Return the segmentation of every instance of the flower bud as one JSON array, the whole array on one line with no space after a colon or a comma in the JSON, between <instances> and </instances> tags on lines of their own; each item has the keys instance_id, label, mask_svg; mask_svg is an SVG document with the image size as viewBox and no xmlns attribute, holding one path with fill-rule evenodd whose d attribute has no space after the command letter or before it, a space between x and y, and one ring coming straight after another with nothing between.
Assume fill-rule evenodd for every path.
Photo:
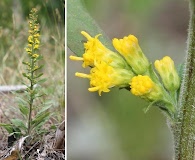
<instances>
[{"instance_id":1,"label":"flower bud","mask_svg":"<svg viewBox=\"0 0 195 160\"><path fill-rule=\"evenodd\" d=\"M131 89L131 93L137 96L139 96L145 99L147 99L151 101L154 101L159 100L163 98L163 91L161 91L161 88L151 80L149 76L145 76L139 75L138 76L134 76L131 80L130 85Z\"/></svg>"},{"instance_id":2,"label":"flower bud","mask_svg":"<svg viewBox=\"0 0 195 160\"><path fill-rule=\"evenodd\" d=\"M168 56L165 56L164 58L160 60L156 60L154 64L154 65L160 76L166 89L170 91L174 91L178 89L180 85L180 79L176 70L174 64L173 60Z\"/></svg>"},{"instance_id":3,"label":"flower bud","mask_svg":"<svg viewBox=\"0 0 195 160\"><path fill-rule=\"evenodd\" d=\"M124 57L128 64L132 67L133 71L137 74L141 74L145 73L149 66L149 64L148 60L143 53L138 43L138 40L135 36L131 35L127 36L129 37L125 37L122 39L118 39L114 38L113 41L113 45L118 52Z\"/></svg>"}]
</instances>

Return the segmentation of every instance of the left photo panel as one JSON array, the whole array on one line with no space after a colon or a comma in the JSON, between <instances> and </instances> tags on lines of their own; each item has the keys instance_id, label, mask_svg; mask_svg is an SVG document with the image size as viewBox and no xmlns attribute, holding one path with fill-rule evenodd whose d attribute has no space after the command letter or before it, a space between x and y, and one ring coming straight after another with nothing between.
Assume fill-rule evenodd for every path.
<instances>
[{"instance_id":1,"label":"left photo panel","mask_svg":"<svg viewBox=\"0 0 195 160\"><path fill-rule=\"evenodd\" d=\"M0 65L0 159L5 160L32 159L65 159L65 66L65 0L45 0L41 1L37 0L32 1L18 0L0 0L0 9Z\"/></svg>"}]
</instances>

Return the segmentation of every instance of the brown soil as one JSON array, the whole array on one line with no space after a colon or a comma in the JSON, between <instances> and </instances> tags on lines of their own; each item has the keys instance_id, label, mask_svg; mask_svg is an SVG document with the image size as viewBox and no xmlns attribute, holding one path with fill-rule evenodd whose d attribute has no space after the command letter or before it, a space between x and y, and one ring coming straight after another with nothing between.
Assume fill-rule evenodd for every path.
<instances>
[{"instance_id":1,"label":"brown soil","mask_svg":"<svg viewBox=\"0 0 195 160\"><path fill-rule=\"evenodd\" d=\"M55 145L56 141L57 141L56 136L56 131L52 131L44 135L42 139L30 145L31 146L27 145L26 141L23 142L21 147L18 146L21 141L21 139L17 140L13 143L13 145L8 147L8 137L11 137L3 127L0 127L0 160L17 160L19 159L18 154L20 155L20 158L26 160L26 159L31 160L54 160L52 159L64 160L65 158L65 151L64 147L65 147L64 143L56 149ZM15 101L15 97L13 94L9 93L0 93L0 123L9 123L11 118L15 118L18 116L16 111L15 110L16 106L17 108L17 104ZM57 131L60 127L57 126ZM62 137L62 142L64 139L64 137ZM63 130L65 129L64 127Z\"/></svg>"}]
</instances>

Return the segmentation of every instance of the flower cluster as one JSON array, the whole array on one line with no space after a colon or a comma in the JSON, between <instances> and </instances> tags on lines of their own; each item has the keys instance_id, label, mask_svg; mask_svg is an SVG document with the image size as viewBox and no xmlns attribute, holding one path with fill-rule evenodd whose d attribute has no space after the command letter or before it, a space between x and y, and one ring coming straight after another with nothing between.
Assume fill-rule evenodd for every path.
<instances>
[{"instance_id":1,"label":"flower cluster","mask_svg":"<svg viewBox=\"0 0 195 160\"><path fill-rule=\"evenodd\" d=\"M85 52L82 57L70 56L70 59L75 60L83 61L83 65L82 65L84 68L88 66L92 67L90 73L91 74L76 73L76 76L90 79L90 86L92 86L88 89L90 92L97 91L99 92L99 95L101 95L101 92L109 92L111 88L117 86L122 87L128 86L129 84L130 79L134 76L134 74L130 68L121 56L105 47L98 39L99 35L95 36L95 38L93 38L88 34L82 30L81 34L82 34L86 37L88 41L84 44Z\"/></svg>"},{"instance_id":2,"label":"flower cluster","mask_svg":"<svg viewBox=\"0 0 195 160\"><path fill-rule=\"evenodd\" d=\"M84 44L85 52L82 57L70 56L70 60L76 60L83 61L83 67L92 67L89 74L80 73L76 73L75 75L82 78L88 78L90 81L90 88L87 90L91 91L89 92L98 91L100 96L102 92L109 92L111 87L121 87L130 88L131 93L153 103L162 105L169 114L174 114L176 103L175 97L177 97L177 92L179 88L180 84L180 79L174 65L173 61L170 57L166 56L161 60L156 60L154 65L158 73L158 76L153 69L152 66L144 54L140 47L138 43L138 39L134 36L130 35L121 39L114 38L112 42L114 47L118 53L110 50L100 42L98 38L100 34L95 36L94 38L87 33L82 30L81 34L86 37L88 41Z\"/></svg>"},{"instance_id":3,"label":"flower cluster","mask_svg":"<svg viewBox=\"0 0 195 160\"><path fill-rule=\"evenodd\" d=\"M24 64L28 66L27 71L27 73L23 73L23 75L31 81L33 81L33 85L34 84L37 82L34 80L40 76L37 77L35 74L35 71L39 69L38 63L37 63L40 58L40 54L39 56L38 51L40 47L40 42L39 38L40 36L39 25L37 21L37 10L34 8L33 8L30 13L29 16L29 29L28 44L25 50L27 52L30 59L30 61L28 62L23 62Z\"/></svg>"},{"instance_id":4,"label":"flower cluster","mask_svg":"<svg viewBox=\"0 0 195 160\"><path fill-rule=\"evenodd\" d=\"M39 49L40 45L39 36L40 38L39 29L39 24L37 22L37 17L36 13L37 11L34 7L31 11L31 13L29 15L30 20L29 21L29 30L28 43L28 47L25 48L27 49L25 49L27 53L28 53L30 57L35 58L35 59L39 57L39 55L35 52Z\"/></svg>"}]
</instances>

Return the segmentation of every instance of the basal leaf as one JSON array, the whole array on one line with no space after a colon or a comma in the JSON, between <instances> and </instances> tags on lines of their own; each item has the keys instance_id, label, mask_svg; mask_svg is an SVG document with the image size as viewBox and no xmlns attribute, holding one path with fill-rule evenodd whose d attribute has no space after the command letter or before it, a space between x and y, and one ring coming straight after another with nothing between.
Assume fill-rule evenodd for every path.
<instances>
[{"instance_id":1,"label":"basal leaf","mask_svg":"<svg viewBox=\"0 0 195 160\"><path fill-rule=\"evenodd\" d=\"M11 119L11 123L12 122L14 126L19 127L17 128L27 129L25 125L21 119Z\"/></svg>"},{"instance_id":2,"label":"basal leaf","mask_svg":"<svg viewBox=\"0 0 195 160\"><path fill-rule=\"evenodd\" d=\"M2 127L6 129L9 134L11 134L13 131L13 126L10 124L0 123L0 127Z\"/></svg>"},{"instance_id":3,"label":"basal leaf","mask_svg":"<svg viewBox=\"0 0 195 160\"><path fill-rule=\"evenodd\" d=\"M94 36L98 34L102 34L103 35L99 37L100 41L107 47L110 49L114 49L110 40L100 28L94 20L89 14L86 9L81 2L81 0L68 0L67 3L68 8L67 13L67 43L70 50L76 54L77 55L81 57L84 52L83 42L87 41L86 40L86 38L81 35L81 31L85 31L91 35L92 36Z\"/></svg>"}]
</instances>

